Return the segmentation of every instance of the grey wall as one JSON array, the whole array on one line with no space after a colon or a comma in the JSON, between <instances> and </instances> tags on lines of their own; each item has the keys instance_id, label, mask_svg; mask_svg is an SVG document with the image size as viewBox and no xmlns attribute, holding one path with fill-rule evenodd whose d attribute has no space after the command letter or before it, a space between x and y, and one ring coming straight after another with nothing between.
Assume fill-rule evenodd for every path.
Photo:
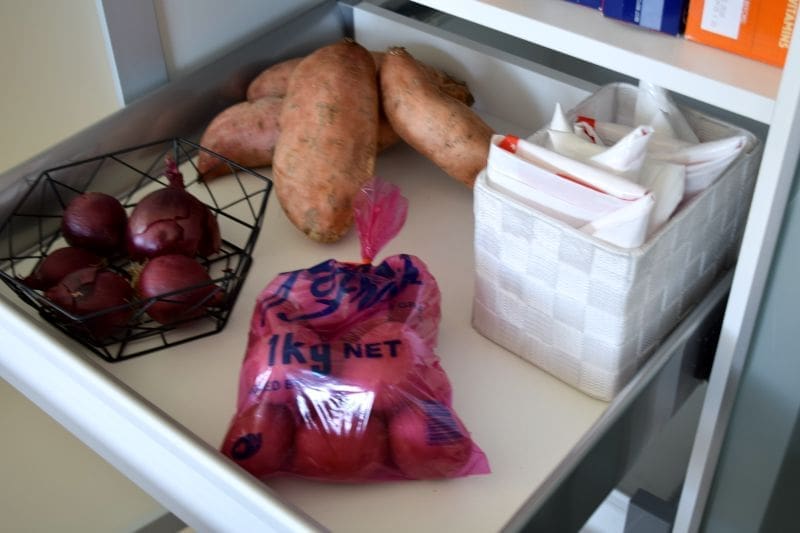
<instances>
[{"instance_id":1,"label":"grey wall","mask_svg":"<svg viewBox=\"0 0 800 533\"><path fill-rule=\"evenodd\" d=\"M314 0L153 0L157 16L168 71L171 79L217 58L253 37L266 26L279 26L282 22L319 2Z\"/></svg>"},{"instance_id":2,"label":"grey wall","mask_svg":"<svg viewBox=\"0 0 800 533\"><path fill-rule=\"evenodd\" d=\"M215 0L156 0L132 2L128 0L100 0L101 15L104 19L108 42L113 54L113 62L124 103L127 104L160 86L220 57L270 28L280 27L284 22L316 4L319 0L227 0L223 2Z\"/></svg>"},{"instance_id":3,"label":"grey wall","mask_svg":"<svg viewBox=\"0 0 800 533\"><path fill-rule=\"evenodd\" d=\"M796 171L771 271L731 419L706 509L704 531L723 532L784 531L797 530L797 504L800 499L800 478L786 474L800 470L800 439L797 425L800 418L800 282L800 206L798 198L800 187L800 172ZM793 514L791 522L785 520Z\"/></svg>"}]
</instances>

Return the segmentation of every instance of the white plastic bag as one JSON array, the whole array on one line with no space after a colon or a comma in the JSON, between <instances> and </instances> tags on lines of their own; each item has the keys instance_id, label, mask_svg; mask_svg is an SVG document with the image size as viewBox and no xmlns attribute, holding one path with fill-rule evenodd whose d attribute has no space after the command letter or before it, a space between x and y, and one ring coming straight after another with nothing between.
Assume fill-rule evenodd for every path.
<instances>
[{"instance_id":1,"label":"white plastic bag","mask_svg":"<svg viewBox=\"0 0 800 533\"><path fill-rule=\"evenodd\" d=\"M487 168L487 184L520 201L589 234L594 235L620 247L629 248L640 246L646 238L650 213L654 204L653 196L644 187L601 169L567 157L525 140L510 136L495 135L492 139Z\"/></svg>"}]
</instances>

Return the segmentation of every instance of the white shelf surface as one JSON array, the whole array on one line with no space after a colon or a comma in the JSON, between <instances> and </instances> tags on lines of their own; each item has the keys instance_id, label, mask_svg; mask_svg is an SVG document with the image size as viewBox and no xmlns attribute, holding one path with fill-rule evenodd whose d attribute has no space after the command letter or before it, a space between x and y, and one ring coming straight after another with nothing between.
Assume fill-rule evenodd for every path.
<instances>
[{"instance_id":1,"label":"white shelf surface","mask_svg":"<svg viewBox=\"0 0 800 533\"><path fill-rule=\"evenodd\" d=\"M492 474L455 480L345 485L286 478L260 483L217 452L233 412L252 308L257 294L279 272L311 266L327 259L357 260L360 252L355 234L334 245L324 246L311 242L290 225L273 196L255 252L253 265L226 329L220 334L116 364L106 364L44 322L4 287L0 292L0 374L188 524L204 531L256 531L267 527L298 530L314 527L315 521L334 531L497 531L562 462L607 410L609 404L591 399L480 336L471 326L473 239L472 193L406 146L397 146L379 155L377 174L402 186L411 203L407 225L381 256L402 252L415 254L426 262L442 290L442 316L438 352L454 387L454 407L489 458ZM633 51L622 36L644 31L606 20L587 8L558 1L513 2L425 2L426 4L593 62L637 77L652 70L660 85L748 116L747 107L773 107L776 85L755 75L761 65L732 61L753 68L741 77L753 83L751 88L702 75L683 64L674 83L660 69L669 62L668 40L688 55L700 46L645 32L655 51ZM497 64L421 36L423 31L403 33L401 41L444 61L476 91L478 108L498 111L485 117L496 130L524 136L547 119L556 100L568 109L586 94L587 87L570 87L571 79L546 79L547 73L526 73L524 61ZM374 14L367 8L356 10L359 33L375 45L401 38L378 22L365 23ZM611 49L600 48L600 35L584 36L597 23L604 40L611 35ZM488 87L503 79L503 91L488 91ZM765 68L775 81L780 78L780 69ZM519 87L536 87L535 95L526 95ZM234 184L222 178L213 186L228 187ZM526 12L526 6L534 6L538 19ZM720 105L720 93L734 95ZM701 47L711 55L724 53Z\"/></svg>"},{"instance_id":2,"label":"white shelf surface","mask_svg":"<svg viewBox=\"0 0 800 533\"><path fill-rule=\"evenodd\" d=\"M219 334L118 363L105 363L45 323L3 287L0 314L6 350L0 351L0 366L9 380L190 525L202 529L242 531L265 525L296 528L304 525L293 509L299 508L327 528L337 531L373 531L380 522L383 531L497 531L558 465L609 406L588 397L479 335L471 326L472 276L472 191L448 177L404 144L390 149L379 157L378 174L399 185L410 200L409 222L378 259L402 251L420 256L438 281L442 295L442 321L437 352L454 386L454 407L491 463L492 474L445 481L397 482L346 485L285 478L259 483L217 452L234 410L239 371L245 350L251 314L257 293L280 272L310 266L329 258L358 261L360 251L355 233L336 245L318 245L301 234L288 221L273 196L254 254L254 263L225 330ZM213 186L234 187L234 180L219 179Z\"/></svg>"},{"instance_id":3,"label":"white shelf surface","mask_svg":"<svg viewBox=\"0 0 800 533\"><path fill-rule=\"evenodd\" d=\"M418 3L551 49L636 78L646 80L670 90L767 124L771 121L783 69L742 57L712 47L604 17L600 11L561 0L418 0Z\"/></svg>"},{"instance_id":4,"label":"white shelf surface","mask_svg":"<svg viewBox=\"0 0 800 533\"><path fill-rule=\"evenodd\" d=\"M259 482L217 451L234 411L239 376L255 297L277 273L312 266L327 259L358 260L361 254L355 233L333 246L312 242L291 225L273 196L254 254L253 265L225 330L219 334L115 364L105 363L43 321L4 286L0 291L0 335L5 339L0 354L0 374L176 515L197 529L218 531L305 530L319 524L335 531L374 531L377 523L386 531L498 531L559 465L607 410L608 404L588 397L479 335L471 326L473 274L473 228L472 191L443 174L432 163L402 144L379 155L377 174L400 185L410 201L409 221L380 257L400 252L420 256L438 281L442 294L442 320L437 351L454 386L454 407L490 461L492 474L446 481L398 482L346 485L285 478ZM482 108L498 111L484 117L498 131L520 135L529 134L550 115L556 100L568 108L587 95L587 90L527 69L524 61L509 64L457 44L438 41L426 31L409 29L401 34L397 24L379 23L374 13L362 12L356 15L363 30L370 26L370 42L378 46L381 36L406 43L414 50L447 50L441 60L457 74L463 71ZM490 82L502 77L512 93L491 91ZM211 185L222 188L236 186L224 177Z\"/></svg>"}]
</instances>

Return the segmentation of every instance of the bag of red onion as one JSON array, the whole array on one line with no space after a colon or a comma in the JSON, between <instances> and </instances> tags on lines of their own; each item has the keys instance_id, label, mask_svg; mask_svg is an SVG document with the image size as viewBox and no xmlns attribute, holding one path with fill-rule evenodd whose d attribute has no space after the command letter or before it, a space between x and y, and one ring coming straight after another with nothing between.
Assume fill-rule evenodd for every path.
<instances>
[{"instance_id":1,"label":"bag of red onion","mask_svg":"<svg viewBox=\"0 0 800 533\"><path fill-rule=\"evenodd\" d=\"M241 370L236 410L221 447L222 452L259 479L282 475L346 482L453 478L490 472L488 460L452 407L452 386L434 350L441 316L438 284L421 258L406 254L393 255L376 265L371 264L377 252L398 233L406 219L407 201L395 186L377 179L363 188L353 205L361 242L362 264L329 260L314 266L278 275L261 293L253 311L247 349Z\"/></svg>"}]
</instances>

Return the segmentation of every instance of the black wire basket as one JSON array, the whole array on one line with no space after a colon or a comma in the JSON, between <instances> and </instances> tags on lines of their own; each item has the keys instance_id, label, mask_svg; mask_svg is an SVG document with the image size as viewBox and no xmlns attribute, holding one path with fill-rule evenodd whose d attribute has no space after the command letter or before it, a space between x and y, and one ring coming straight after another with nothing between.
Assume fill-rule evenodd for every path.
<instances>
[{"instance_id":1,"label":"black wire basket","mask_svg":"<svg viewBox=\"0 0 800 533\"><path fill-rule=\"evenodd\" d=\"M185 139L175 138L130 148L46 170L37 177L11 214L0 227L0 278L26 303L36 309L43 318L108 362L115 362L146 354L220 332L226 324L252 262L252 252L262 225L272 184L270 179ZM82 315L73 314L46 298L43 291L30 288L24 281L50 252L67 245L61 233L61 220L64 209L74 197L91 190L116 196L129 214L141 198L151 192L170 185L166 173L166 160L172 157L184 177L185 189L205 204L216 218L220 229L222 243L220 251L208 257L195 257L209 272L211 282L146 299L134 298L126 305ZM179 312L166 324L155 321L148 314L148 309L160 302L173 302L180 299L181 294L203 289L207 285L206 298ZM222 165L227 165L228 175L206 182L198 178L197 158L202 151L217 158ZM137 267L142 266L123 256L108 259L106 268L131 280ZM100 335L94 325L110 315L124 311L128 321L115 324L112 332L105 331Z\"/></svg>"}]
</instances>

